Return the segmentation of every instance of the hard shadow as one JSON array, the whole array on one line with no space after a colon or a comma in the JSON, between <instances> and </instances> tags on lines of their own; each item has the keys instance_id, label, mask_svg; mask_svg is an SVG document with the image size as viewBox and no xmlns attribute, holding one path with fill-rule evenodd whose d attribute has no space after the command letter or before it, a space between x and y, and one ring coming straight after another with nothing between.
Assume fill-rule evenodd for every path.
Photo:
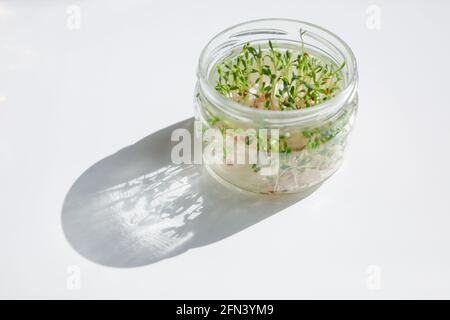
<instances>
[{"instance_id":1,"label":"hard shadow","mask_svg":"<svg viewBox=\"0 0 450 320\"><path fill-rule=\"evenodd\" d=\"M62 226L67 240L76 251L89 260L104 265L114 267L137 267L151 264L166 258L178 255L192 248L210 244L230 236L276 213L311 194L315 190L311 190L305 194L272 196L254 194L227 187L217 181L200 165L176 165L171 162L170 155L172 146L171 135L176 128L186 128L193 133L193 119L191 118L161 130L144 138L135 144L127 147L95 164L80 176L67 194L62 211Z\"/></svg>"}]
</instances>

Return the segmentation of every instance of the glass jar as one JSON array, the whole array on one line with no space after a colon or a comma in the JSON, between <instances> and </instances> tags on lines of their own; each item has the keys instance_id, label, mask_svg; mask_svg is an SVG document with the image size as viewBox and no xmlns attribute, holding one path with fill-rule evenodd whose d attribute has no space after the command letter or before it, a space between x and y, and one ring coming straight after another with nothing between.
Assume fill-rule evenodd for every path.
<instances>
[{"instance_id":1,"label":"glass jar","mask_svg":"<svg viewBox=\"0 0 450 320\"><path fill-rule=\"evenodd\" d=\"M355 58L349 46L334 34L320 27L304 22L286 19L261 19L240 24L227 29L215 36L205 47L200 57L197 75L198 79L195 94L196 119L202 127L201 133L210 128L218 128L223 134L228 129L278 129L279 143L277 148L272 148L272 152L277 153L276 170L262 170L260 166L253 164L210 163L205 165L216 178L246 190L259 193L293 193L305 191L316 187L329 177L340 167L347 142L357 111L357 67ZM245 106L223 96L215 90L216 65L226 58L237 54L246 43L264 46L270 40L279 48L291 48L300 45L300 30L305 31L303 38L303 50L309 54L330 62L338 66L346 63L341 72L342 81L341 90L331 99L311 107L287 111L258 109ZM204 141L204 147L213 141ZM273 169L274 163L269 164Z\"/></svg>"}]
</instances>

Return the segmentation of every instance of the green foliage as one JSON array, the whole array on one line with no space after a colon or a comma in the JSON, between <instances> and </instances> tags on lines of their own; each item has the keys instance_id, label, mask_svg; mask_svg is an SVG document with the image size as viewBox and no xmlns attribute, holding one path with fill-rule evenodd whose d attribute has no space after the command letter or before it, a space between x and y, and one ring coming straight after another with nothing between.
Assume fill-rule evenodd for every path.
<instances>
[{"instance_id":1,"label":"green foliage","mask_svg":"<svg viewBox=\"0 0 450 320\"><path fill-rule=\"evenodd\" d=\"M341 72L345 65L345 61L338 67L330 63L326 63L318 58L311 55L305 51L303 38L305 31L300 30L301 47L298 52L278 48L269 40L267 49L262 50L261 46L254 47L249 43L245 44L238 55L222 62L217 65L217 75L216 90L224 96L250 107L272 110L292 110L308 108L331 99L340 90Z\"/></svg>"}]
</instances>

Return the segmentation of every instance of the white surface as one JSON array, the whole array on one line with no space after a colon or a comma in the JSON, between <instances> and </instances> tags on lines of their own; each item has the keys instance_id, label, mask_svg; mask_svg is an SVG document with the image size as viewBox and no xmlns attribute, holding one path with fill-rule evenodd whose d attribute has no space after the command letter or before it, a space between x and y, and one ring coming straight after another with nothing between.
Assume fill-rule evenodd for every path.
<instances>
[{"instance_id":1,"label":"white surface","mask_svg":"<svg viewBox=\"0 0 450 320\"><path fill-rule=\"evenodd\" d=\"M450 298L450 219L449 186L450 173L448 84L450 47L448 35L450 3L442 1L264 1L72 1L4 1L0 2L0 214L0 298L375 298ZM198 55L205 44L214 34L229 26L245 20L270 16L295 18L315 23L334 31L352 47L358 60L360 79L360 112L346 160L340 171L310 197L222 240L184 252L171 258L136 268L106 267L83 257L66 241L61 222L61 214L65 196L78 177L93 164L146 136L192 115L192 97ZM366 25L366 8L375 3L381 10L381 30L371 30ZM70 30L67 26L69 4L81 8L81 29ZM72 265L80 268L80 289L67 287ZM380 285L376 284L378 270Z\"/></svg>"}]
</instances>

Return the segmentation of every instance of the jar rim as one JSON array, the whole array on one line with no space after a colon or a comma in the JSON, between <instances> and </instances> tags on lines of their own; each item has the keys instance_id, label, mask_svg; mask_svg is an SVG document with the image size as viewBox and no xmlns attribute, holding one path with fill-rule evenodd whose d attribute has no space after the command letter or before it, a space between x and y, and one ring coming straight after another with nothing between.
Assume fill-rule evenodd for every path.
<instances>
[{"instance_id":1,"label":"jar rim","mask_svg":"<svg viewBox=\"0 0 450 320\"><path fill-rule=\"evenodd\" d=\"M294 19L280 18L262 18L243 22L232 26L216 34L206 45L202 51L199 60L197 74L199 85L205 97L225 112L231 112L236 113L241 116L256 116L283 122L283 120L289 122L294 118L304 120L309 120L321 115L333 114L338 111L345 101L356 93L357 80L358 80L356 59L351 49L344 40L332 32L320 26L307 22ZM345 68L349 70L349 76L343 88L331 99L320 103L312 107L295 110L269 110L253 108L248 107L221 95L208 80L210 67L208 59L209 51L217 48L211 48L214 42L227 35L230 34L227 39L237 37L243 34L250 35L259 33L286 34L282 29L267 29L261 30L255 29L244 32L231 34L233 31L246 26L265 22L269 24L278 23L285 23L296 24L298 27L305 26L309 35L313 34L322 40L334 46L337 44L341 46L344 52L336 48L344 58L346 64ZM321 32L329 37L327 40L313 31ZM238 44L241 42L237 40L233 44ZM329 39L334 40L331 43Z\"/></svg>"}]
</instances>

